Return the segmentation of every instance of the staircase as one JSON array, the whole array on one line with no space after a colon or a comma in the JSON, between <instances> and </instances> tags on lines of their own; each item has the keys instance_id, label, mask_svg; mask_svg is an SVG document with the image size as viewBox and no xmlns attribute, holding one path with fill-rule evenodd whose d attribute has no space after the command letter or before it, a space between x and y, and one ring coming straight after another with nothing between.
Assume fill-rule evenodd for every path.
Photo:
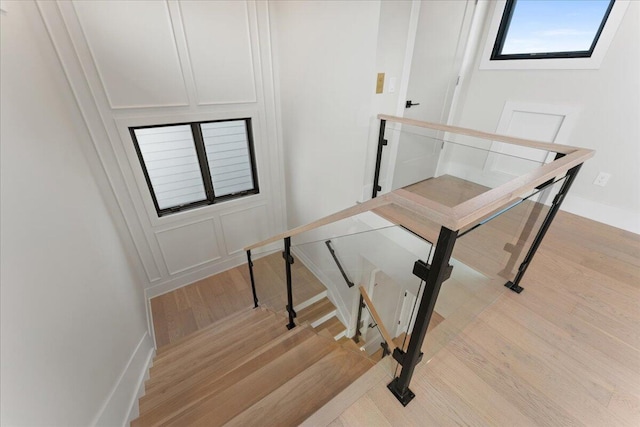
<instances>
[{"instance_id":1,"label":"staircase","mask_svg":"<svg viewBox=\"0 0 640 427\"><path fill-rule=\"evenodd\" d=\"M283 316L263 307L241 311L159 350L150 371L150 378L145 385L146 394L139 400L140 416L132 422L132 426L179 425L200 425L215 426L224 424L242 426L261 425L293 426L302 422L374 365L366 356L351 345L340 345L334 338L342 333L334 317L328 316L326 300L322 299L299 312L298 327L289 330L285 328L286 320ZM318 325L319 332L312 327L314 320L325 320Z\"/></svg>"}]
</instances>

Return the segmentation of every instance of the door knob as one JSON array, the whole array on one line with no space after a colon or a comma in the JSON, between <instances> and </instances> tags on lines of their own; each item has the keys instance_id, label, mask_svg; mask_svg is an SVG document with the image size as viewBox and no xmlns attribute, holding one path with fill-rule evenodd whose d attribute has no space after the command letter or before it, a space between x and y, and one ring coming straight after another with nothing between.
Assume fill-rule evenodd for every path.
<instances>
[{"instance_id":1,"label":"door knob","mask_svg":"<svg viewBox=\"0 0 640 427\"><path fill-rule=\"evenodd\" d=\"M405 106L405 108L411 108L413 106L417 106L421 104L419 103L412 103L412 101L411 100L407 100Z\"/></svg>"}]
</instances>

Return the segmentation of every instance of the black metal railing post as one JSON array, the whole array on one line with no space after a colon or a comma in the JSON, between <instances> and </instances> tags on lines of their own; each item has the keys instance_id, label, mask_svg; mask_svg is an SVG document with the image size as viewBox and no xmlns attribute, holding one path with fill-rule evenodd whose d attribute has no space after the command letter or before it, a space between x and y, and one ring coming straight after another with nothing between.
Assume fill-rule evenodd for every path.
<instances>
[{"instance_id":1,"label":"black metal railing post","mask_svg":"<svg viewBox=\"0 0 640 427\"><path fill-rule=\"evenodd\" d=\"M355 343L359 343L361 335L362 310L365 308L364 298L363 298L362 294L360 294L358 310L357 316L356 329L355 334L353 340L354 338Z\"/></svg>"},{"instance_id":2,"label":"black metal railing post","mask_svg":"<svg viewBox=\"0 0 640 427\"><path fill-rule=\"evenodd\" d=\"M521 293L525 289L518 285L523 277L535 254L561 206L563 201L578 173L583 164L579 164L568 171L565 179L560 190L553 200L551 207L544 220L527 254L518 269L518 271L513 281L509 281L504 285L516 293Z\"/></svg>"},{"instance_id":3,"label":"black metal railing post","mask_svg":"<svg viewBox=\"0 0 640 427\"><path fill-rule=\"evenodd\" d=\"M442 283L447 279L451 272L449 261L457 238L458 232L441 227L432 262L428 267L426 286L421 299L408 347L406 353L396 347L393 356L403 367L399 377L394 378L392 382L387 385L389 389L405 407L415 396L409 388L409 384L416 366L421 360L423 355L421 350L427 330L438 296Z\"/></svg>"},{"instance_id":4,"label":"black metal railing post","mask_svg":"<svg viewBox=\"0 0 640 427\"><path fill-rule=\"evenodd\" d=\"M287 292L287 309L289 320L287 327L288 329L292 329L296 326L294 320L296 314L293 308L292 282L291 265L294 262L292 257L290 248L291 246L291 238L287 236L284 240L284 244L285 248L284 251L283 256L285 260L286 276Z\"/></svg>"},{"instance_id":5,"label":"black metal railing post","mask_svg":"<svg viewBox=\"0 0 640 427\"><path fill-rule=\"evenodd\" d=\"M250 250L247 250L247 257L249 269L251 285L254 303L254 308L258 308L258 301L255 284L253 268L253 264Z\"/></svg>"},{"instance_id":6,"label":"black metal railing post","mask_svg":"<svg viewBox=\"0 0 640 427\"><path fill-rule=\"evenodd\" d=\"M384 137L386 124L386 120L381 120L380 123L379 136L378 141L376 161L374 177L373 183L372 198L376 197L378 192L382 190L379 184L380 169L381 165L383 149L385 145L386 146L388 142Z\"/></svg>"}]
</instances>

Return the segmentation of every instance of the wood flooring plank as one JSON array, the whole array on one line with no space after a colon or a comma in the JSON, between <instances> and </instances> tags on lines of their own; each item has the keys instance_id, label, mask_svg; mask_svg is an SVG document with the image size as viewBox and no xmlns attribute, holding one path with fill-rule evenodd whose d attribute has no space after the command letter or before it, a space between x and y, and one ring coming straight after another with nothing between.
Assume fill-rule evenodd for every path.
<instances>
[{"instance_id":1,"label":"wood flooring plank","mask_svg":"<svg viewBox=\"0 0 640 427\"><path fill-rule=\"evenodd\" d=\"M566 330L547 319L543 312L537 312L524 305L518 299L508 295L504 295L508 301L501 307L501 311L508 314L512 321L520 324L534 334L554 347L559 352L564 353L565 357L572 359L586 367L591 372L603 380L599 383L612 390L615 386L622 387L627 391L640 396L640 385L639 378L631 373L624 367L617 364L607 355L593 350L579 341L574 335L573 331Z\"/></svg>"},{"instance_id":2,"label":"wood flooring plank","mask_svg":"<svg viewBox=\"0 0 640 427\"><path fill-rule=\"evenodd\" d=\"M154 401L148 403L148 409L140 419L143 425L157 425L195 407L201 402L219 393L225 393L226 388L230 387L270 363L314 337L313 332L299 331L296 333L289 334L285 340L277 340L273 345L264 344L264 348L259 347L253 352L242 353L230 352L238 359L242 359L237 363L215 370L199 372L197 376L192 376L189 380L182 383L180 387L173 387L164 395L160 396ZM221 406L217 411L224 410Z\"/></svg>"},{"instance_id":3,"label":"wood flooring plank","mask_svg":"<svg viewBox=\"0 0 640 427\"><path fill-rule=\"evenodd\" d=\"M334 317L325 322L321 325L319 326L323 327L328 330L331 334L334 337L341 333L345 332L346 328L342 322L336 317ZM326 327L323 326L326 325Z\"/></svg>"},{"instance_id":4,"label":"wood flooring plank","mask_svg":"<svg viewBox=\"0 0 640 427\"><path fill-rule=\"evenodd\" d=\"M545 313L544 317L561 328L572 332L572 337L578 342L588 347L591 352L600 353L618 364L621 369L625 371L630 375L637 378L640 374L640 353L632 347L603 332L597 328L575 317L564 315L560 310L554 309L553 301L544 295L542 291L531 289L528 293L526 297L519 300L523 305L530 307L539 312Z\"/></svg>"},{"instance_id":5,"label":"wood flooring plank","mask_svg":"<svg viewBox=\"0 0 640 427\"><path fill-rule=\"evenodd\" d=\"M302 310L297 313L296 322L299 323L309 322L310 323L336 310L335 306L331 302L327 297L326 297L318 301Z\"/></svg>"},{"instance_id":6,"label":"wood flooring plank","mask_svg":"<svg viewBox=\"0 0 640 427\"><path fill-rule=\"evenodd\" d=\"M525 379L528 384L537 389L540 395L545 395L578 421L585 425L594 424L600 426L606 426L623 425L621 421L603 405L586 393L575 383L541 359L520 347L500 334L495 333L486 323L479 319L470 324L465 332L472 336L470 340L477 348L481 348L496 359L501 366L507 366L513 369L514 376ZM512 364L509 360L519 360L518 364Z\"/></svg>"},{"instance_id":7,"label":"wood flooring plank","mask_svg":"<svg viewBox=\"0 0 640 427\"><path fill-rule=\"evenodd\" d=\"M345 411L333 422L328 426L335 427L357 427L361 426L380 427L392 427L392 425L384 416L373 401L369 397L365 396Z\"/></svg>"},{"instance_id":8,"label":"wood flooring plank","mask_svg":"<svg viewBox=\"0 0 640 427\"><path fill-rule=\"evenodd\" d=\"M582 425L577 419L573 417L553 401L539 392L522 378L511 374L508 368L503 367L492 355L488 354L472 342L467 342L465 334L453 339L447 347L455 357L459 359L480 376L483 380L492 384L513 404L528 417L536 420L537 425L550 426L565 425L569 426Z\"/></svg>"},{"instance_id":9,"label":"wood flooring plank","mask_svg":"<svg viewBox=\"0 0 640 427\"><path fill-rule=\"evenodd\" d=\"M509 307L507 298L499 301L489 310L482 313L479 317L499 333L506 337L522 348L527 350L531 355L543 360L548 364L552 364L569 381L574 384L577 389L590 396L602 405L606 406L612 396L615 386L613 382L595 371L588 365L584 364L567 354L561 351L551 343L543 339L526 327L519 323L517 318L512 317L508 314L519 316L523 311Z\"/></svg>"},{"instance_id":10,"label":"wood flooring plank","mask_svg":"<svg viewBox=\"0 0 640 427\"><path fill-rule=\"evenodd\" d=\"M157 361L167 353L168 353L179 347L183 342L196 339L202 335L216 333L229 327L234 323L242 320L252 314L253 309L246 309L244 310L240 310L230 316L206 326L191 334L189 336L170 344L168 344L160 348L156 352Z\"/></svg>"},{"instance_id":11,"label":"wood flooring plank","mask_svg":"<svg viewBox=\"0 0 640 427\"><path fill-rule=\"evenodd\" d=\"M195 354L178 360L169 365L165 365L151 373L151 377L146 383L146 397L158 392L162 393L170 387L179 387L182 382L188 381L206 371L223 366L228 362L235 360L229 356L233 354L238 361L245 355L279 337L285 329L276 328L272 325L264 324L232 341L228 341L223 347L219 342L215 342L216 347L207 352L208 344L206 343L193 350Z\"/></svg>"},{"instance_id":12,"label":"wood flooring plank","mask_svg":"<svg viewBox=\"0 0 640 427\"><path fill-rule=\"evenodd\" d=\"M282 426L293 426L298 425L332 398L336 394L369 369L373 365L367 359L351 353L337 346L334 351L330 353L278 388L230 421L227 426L263 426L266 420L273 425Z\"/></svg>"},{"instance_id":13,"label":"wood flooring plank","mask_svg":"<svg viewBox=\"0 0 640 427\"><path fill-rule=\"evenodd\" d=\"M183 348L160 360L155 361L150 371L151 378L148 382L149 386L151 387L156 377L159 378L176 369L182 372L186 372L197 369L203 364L216 357L220 354L224 354L231 343L243 343L248 340L256 339L266 334L275 335L282 333L284 327L278 328L278 323L276 318L272 315L254 322L247 320L243 325L250 325L250 330L245 330L238 334L239 330L234 328L227 329L222 333L216 335L216 339L207 340L203 341L201 345L195 346L183 346Z\"/></svg>"},{"instance_id":14,"label":"wood flooring plank","mask_svg":"<svg viewBox=\"0 0 640 427\"><path fill-rule=\"evenodd\" d=\"M391 378L385 369L384 364L376 364L370 369L340 392L333 397L330 401L302 422L299 427L311 427L328 425L361 398L369 400L366 395L367 392L377 385L388 382Z\"/></svg>"},{"instance_id":15,"label":"wood flooring plank","mask_svg":"<svg viewBox=\"0 0 640 427\"><path fill-rule=\"evenodd\" d=\"M229 384L214 395L204 399L163 423L168 426L200 425L217 426L222 425L303 371L308 367L328 354L333 348L327 344L328 339L317 337L310 339L249 375L235 382Z\"/></svg>"},{"instance_id":16,"label":"wood flooring plank","mask_svg":"<svg viewBox=\"0 0 640 427\"><path fill-rule=\"evenodd\" d=\"M534 419L527 417L515 406L489 384L482 379L472 370L458 359L445 348L437 357L422 369L427 370L432 370L434 375L436 375L470 405L474 408L479 417L489 426L524 426L535 425Z\"/></svg>"},{"instance_id":17,"label":"wood flooring plank","mask_svg":"<svg viewBox=\"0 0 640 427\"><path fill-rule=\"evenodd\" d=\"M150 300L150 304L151 308L155 339L157 348L160 348L170 343L167 321L167 315L165 312L163 302L161 298L157 297Z\"/></svg>"}]
</instances>

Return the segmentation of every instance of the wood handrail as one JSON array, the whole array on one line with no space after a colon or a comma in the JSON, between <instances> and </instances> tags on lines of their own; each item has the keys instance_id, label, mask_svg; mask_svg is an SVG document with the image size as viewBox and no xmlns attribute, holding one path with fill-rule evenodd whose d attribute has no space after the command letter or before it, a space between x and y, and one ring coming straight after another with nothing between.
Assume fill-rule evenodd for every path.
<instances>
[{"instance_id":1,"label":"wood handrail","mask_svg":"<svg viewBox=\"0 0 640 427\"><path fill-rule=\"evenodd\" d=\"M514 202L519 200L528 192L551 179L563 176L571 168L593 157L595 151L577 147L572 147L500 135L463 128L407 119L385 115L378 115L381 119L439 130L475 136L533 148L541 149L565 154L564 156L512 180L452 207L447 206L403 189L399 189L343 210L310 223L290 230L244 248L247 251L291 237L352 216L389 205L397 205L449 229L456 231L473 224L485 216ZM397 225L402 225L411 230L409 225L398 221Z\"/></svg>"},{"instance_id":2,"label":"wood handrail","mask_svg":"<svg viewBox=\"0 0 640 427\"><path fill-rule=\"evenodd\" d=\"M488 140L504 142L516 145L564 154L568 154L576 151L576 147L538 141L515 137L487 132L461 127L447 125L411 119L388 115L379 114L377 119L419 127L470 136Z\"/></svg>"},{"instance_id":3,"label":"wood handrail","mask_svg":"<svg viewBox=\"0 0 640 427\"><path fill-rule=\"evenodd\" d=\"M292 237L307 231L344 219L348 218L355 215L369 211L381 206L389 204L391 196L388 193L356 205L302 226L300 226L257 243L251 245L244 248L245 251L254 249L283 239L287 237Z\"/></svg>"},{"instance_id":4,"label":"wood handrail","mask_svg":"<svg viewBox=\"0 0 640 427\"><path fill-rule=\"evenodd\" d=\"M361 285L359 289L365 303L369 308L370 313L376 323L381 334L383 338L387 344L389 350L392 354L396 347L397 347L394 342L379 316L376 309L363 286Z\"/></svg>"}]
</instances>

